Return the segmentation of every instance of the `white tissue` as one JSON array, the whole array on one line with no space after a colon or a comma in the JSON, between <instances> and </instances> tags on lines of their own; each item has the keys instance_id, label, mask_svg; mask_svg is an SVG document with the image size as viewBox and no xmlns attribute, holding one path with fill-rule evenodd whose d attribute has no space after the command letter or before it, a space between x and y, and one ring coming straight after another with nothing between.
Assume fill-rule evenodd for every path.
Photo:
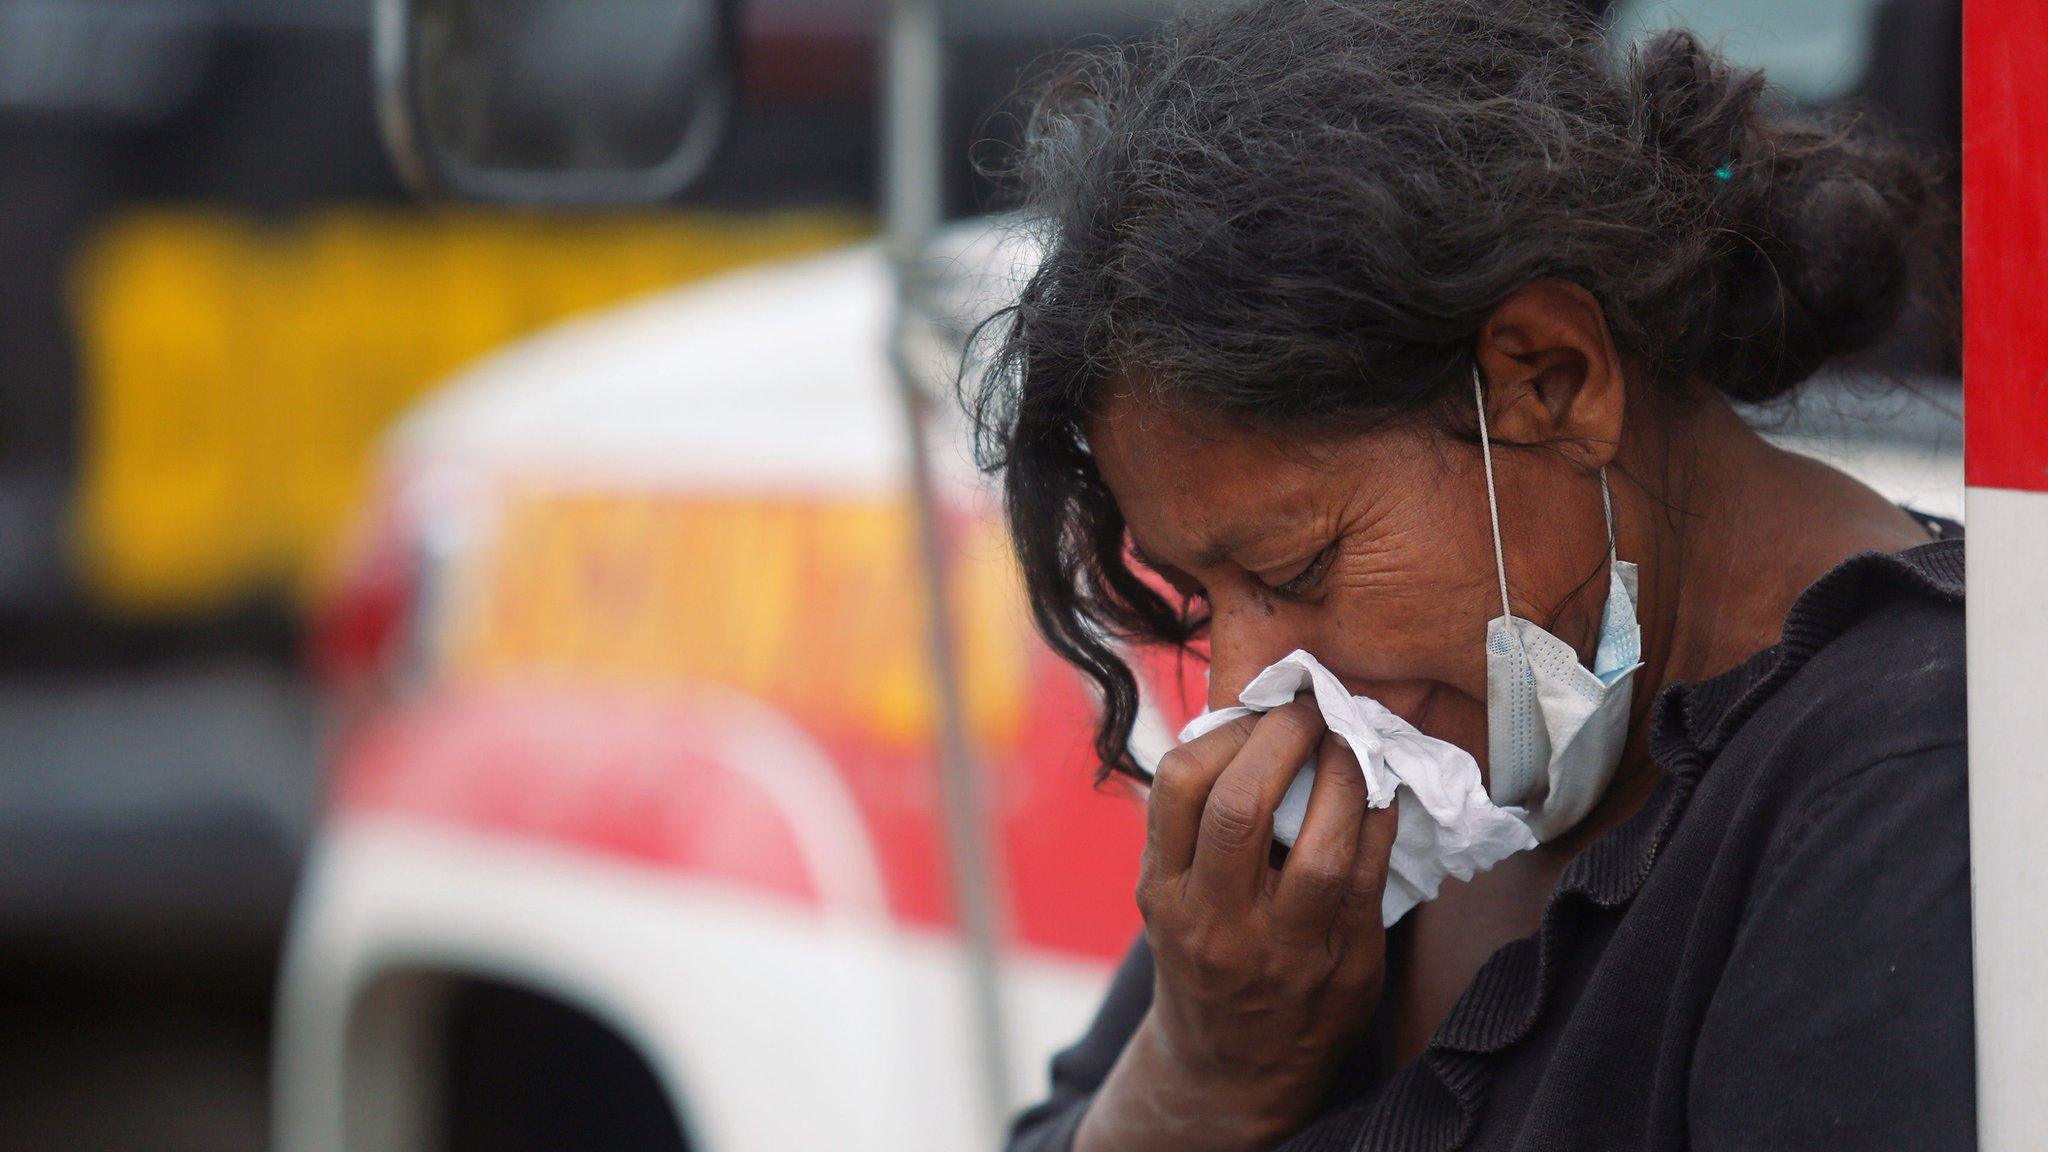
<instances>
[{"instance_id":1,"label":"white tissue","mask_svg":"<svg viewBox=\"0 0 2048 1152\"><path fill-rule=\"evenodd\" d=\"M1180 742L1191 741L1237 718L1286 704L1306 688L1310 689L1330 731L1349 744L1363 770L1370 807L1384 808L1400 794L1397 830L1383 902L1383 924L1391 926L1417 904L1435 897L1445 876L1468 879L1515 852L1536 846L1537 840L1522 818L1522 809L1497 806L1490 800L1473 757L1457 746L1426 735L1373 699L1353 695L1309 653L1298 649L1261 672L1240 693L1241 706L1205 712L1192 719L1180 733ZM1291 847L1300 831L1314 776L1313 761L1301 768L1274 814L1274 838Z\"/></svg>"}]
</instances>

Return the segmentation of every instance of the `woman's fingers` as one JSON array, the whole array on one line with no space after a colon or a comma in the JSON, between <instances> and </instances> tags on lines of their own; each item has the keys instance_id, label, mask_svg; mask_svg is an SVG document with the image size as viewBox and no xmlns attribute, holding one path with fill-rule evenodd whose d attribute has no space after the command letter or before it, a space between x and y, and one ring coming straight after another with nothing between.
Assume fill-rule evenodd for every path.
<instances>
[{"instance_id":1,"label":"woman's fingers","mask_svg":"<svg viewBox=\"0 0 2048 1152\"><path fill-rule=\"evenodd\" d=\"M1284 863L1273 897L1272 916L1275 931L1293 939L1323 939L1341 907L1350 886L1364 826L1368 795L1361 765L1349 746L1334 734L1325 734L1318 750L1315 775L1302 828Z\"/></svg>"},{"instance_id":2,"label":"woman's fingers","mask_svg":"<svg viewBox=\"0 0 2048 1152\"><path fill-rule=\"evenodd\" d=\"M1177 875L1186 871L1193 858L1202 813L1213 785L1249 740L1258 716L1244 716L1167 752L1157 765L1147 801L1146 871L1160 875Z\"/></svg>"},{"instance_id":3,"label":"woman's fingers","mask_svg":"<svg viewBox=\"0 0 2048 1152\"><path fill-rule=\"evenodd\" d=\"M1269 865L1272 813L1302 765L1309 760L1326 728L1314 704L1298 699L1262 715L1239 753L1216 779L1203 810L1190 871L1191 886L1220 911L1240 912L1261 893Z\"/></svg>"},{"instance_id":4,"label":"woman's fingers","mask_svg":"<svg viewBox=\"0 0 2048 1152\"><path fill-rule=\"evenodd\" d=\"M1357 851L1334 927L1333 939L1345 942L1357 941L1361 934L1375 938L1383 933L1382 908L1392 849L1398 830L1399 796L1382 809L1367 808L1361 823Z\"/></svg>"}]
</instances>

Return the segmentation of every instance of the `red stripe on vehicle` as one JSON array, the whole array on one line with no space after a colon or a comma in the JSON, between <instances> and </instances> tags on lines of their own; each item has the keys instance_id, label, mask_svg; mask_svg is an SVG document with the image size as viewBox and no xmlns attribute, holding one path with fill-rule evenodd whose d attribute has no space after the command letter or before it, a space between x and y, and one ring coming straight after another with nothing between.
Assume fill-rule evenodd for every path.
<instances>
[{"instance_id":1,"label":"red stripe on vehicle","mask_svg":"<svg viewBox=\"0 0 2048 1152\"><path fill-rule=\"evenodd\" d=\"M583 698L566 691L505 690L435 697L409 708L386 713L351 739L340 757L335 800L344 812L400 813L524 840L554 844L707 878L787 900L817 903L819 886L806 868L795 833L774 800L748 778L700 751L718 745L694 711L626 700Z\"/></svg>"},{"instance_id":2,"label":"red stripe on vehicle","mask_svg":"<svg viewBox=\"0 0 2048 1152\"><path fill-rule=\"evenodd\" d=\"M2033 49L2048 39L2048 5L2038 0L1973 0L1965 6L1964 280L1965 300L1966 477L1968 485L2048 492L2048 319L2042 316L2043 293L2048 293L2048 97L2048 57Z\"/></svg>"},{"instance_id":3,"label":"red stripe on vehicle","mask_svg":"<svg viewBox=\"0 0 2048 1152\"><path fill-rule=\"evenodd\" d=\"M539 684L446 690L378 715L348 741L337 759L336 803L346 813L395 813L626 861L817 906L829 888L806 870L801 832L751 774L706 752L737 743L725 738L746 719L664 694ZM1132 896L1143 837L1143 805L1123 789L1092 787L1092 702L1078 679L1045 650L1033 649L1027 686L1029 723L989 760L992 821L1007 884L1004 900L1015 944L1037 950L1101 959L1120 957L1141 925ZM926 746L905 747L854 726L817 722L803 728L850 801L894 920L947 931L957 923L941 829L936 774ZM1176 727L1185 717L1170 699L1166 719Z\"/></svg>"}]
</instances>

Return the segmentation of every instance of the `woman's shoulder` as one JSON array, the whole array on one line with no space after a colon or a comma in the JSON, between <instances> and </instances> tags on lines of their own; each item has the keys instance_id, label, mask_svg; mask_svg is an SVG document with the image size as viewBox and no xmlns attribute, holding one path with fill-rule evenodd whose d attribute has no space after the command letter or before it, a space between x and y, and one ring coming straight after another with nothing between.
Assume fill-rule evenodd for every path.
<instances>
[{"instance_id":1,"label":"woman's shoulder","mask_svg":"<svg viewBox=\"0 0 2048 1152\"><path fill-rule=\"evenodd\" d=\"M1961 542L1939 542L1897 553L1868 553L1845 561L1807 591L1787 619L1783 641L1731 673L1679 689L1658 704L1659 760L1693 783L1680 835L1690 827L1754 861L1758 898L1773 888L1772 877L1799 876L1799 885L1818 891L1867 888L1876 856L1910 869L1916 857L1967 837L1967 743Z\"/></svg>"},{"instance_id":2,"label":"woman's shoulder","mask_svg":"<svg viewBox=\"0 0 2048 1152\"><path fill-rule=\"evenodd\" d=\"M1895 738L1914 746L1964 736L1966 673L1962 541L1929 544L1903 553L1872 553L1849 560L1812 588L1787 624L1787 643L1808 645L1812 652L1784 678L1781 691L1788 707L1798 710L1819 729Z\"/></svg>"},{"instance_id":3,"label":"woman's shoulder","mask_svg":"<svg viewBox=\"0 0 2048 1152\"><path fill-rule=\"evenodd\" d=\"M1922 749L1952 747L1959 765L1966 736L1962 542L1949 539L1894 553L1872 552L1848 558L1806 590L1787 616L1780 642L1729 673L1699 683L1675 686L1660 700L1654 738L1660 760L1713 768L1709 776L1745 776L1744 787L1755 787L1757 776L1795 776L1802 790L1825 789L1840 777L1866 771Z\"/></svg>"},{"instance_id":4,"label":"woman's shoulder","mask_svg":"<svg viewBox=\"0 0 2048 1152\"><path fill-rule=\"evenodd\" d=\"M1966 676L1962 541L1929 544L1900 553L1871 553L1848 560L1811 588L1788 619L1784 647L1806 650L1787 659L1776 689L1750 719L1764 739L1781 744L1813 789L1830 789L1843 777L1873 771L1925 751L1950 750L1936 759L1962 772L1967 739Z\"/></svg>"},{"instance_id":5,"label":"woman's shoulder","mask_svg":"<svg viewBox=\"0 0 2048 1152\"><path fill-rule=\"evenodd\" d=\"M1687 728L1697 789L1684 822L1728 852L1748 857L1739 868L1713 870L1729 879L1727 955L1713 1006L1697 1031L1689 1111L1696 1139L1728 1146L1949 1148L1967 1146L1971 1109L1968 803L1961 543L1941 542L1902 552L1854 557L1815 584L1788 619L1785 640L1724 688L1690 704L1726 703L1699 731Z\"/></svg>"}]
</instances>

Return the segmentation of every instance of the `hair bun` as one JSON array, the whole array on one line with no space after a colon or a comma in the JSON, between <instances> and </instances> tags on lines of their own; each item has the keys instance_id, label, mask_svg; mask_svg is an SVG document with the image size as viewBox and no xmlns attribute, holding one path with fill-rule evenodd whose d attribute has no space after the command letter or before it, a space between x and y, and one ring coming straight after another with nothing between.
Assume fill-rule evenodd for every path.
<instances>
[{"instance_id":1,"label":"hair bun","mask_svg":"<svg viewBox=\"0 0 2048 1152\"><path fill-rule=\"evenodd\" d=\"M1635 80L1646 143L1669 159L1707 175L1736 158L1751 130L1766 83L1761 72L1736 68L1703 45L1691 32L1676 29L1649 35L1636 49Z\"/></svg>"},{"instance_id":2,"label":"hair bun","mask_svg":"<svg viewBox=\"0 0 2048 1152\"><path fill-rule=\"evenodd\" d=\"M1714 385L1739 400L1762 401L1785 395L1831 359L1861 351L1886 335L1917 278L1911 265L1933 196L1923 166L1909 151L1850 116L1828 118L1777 104L1760 72L1733 66L1687 31L1673 30L1648 36L1634 51L1632 78L1640 113L1642 144L1666 160L1673 181L1696 184L1710 250L1708 266L1713 285L1682 337Z\"/></svg>"}]
</instances>

